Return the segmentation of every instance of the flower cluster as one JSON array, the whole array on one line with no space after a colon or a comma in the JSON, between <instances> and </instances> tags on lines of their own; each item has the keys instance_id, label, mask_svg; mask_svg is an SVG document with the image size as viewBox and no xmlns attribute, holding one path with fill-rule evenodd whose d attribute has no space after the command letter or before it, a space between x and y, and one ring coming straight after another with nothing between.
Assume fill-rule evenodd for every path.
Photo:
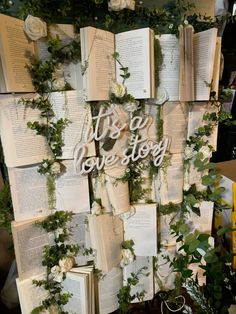
<instances>
[{"instance_id":1,"label":"flower cluster","mask_svg":"<svg viewBox=\"0 0 236 314\"><path fill-rule=\"evenodd\" d=\"M135 0L109 0L108 5L109 10L115 11L119 11L124 9L135 10Z\"/></svg>"},{"instance_id":2,"label":"flower cluster","mask_svg":"<svg viewBox=\"0 0 236 314\"><path fill-rule=\"evenodd\" d=\"M65 275L75 264L75 262L74 257L66 257L64 258L59 260L58 265L53 266L51 269L51 271L49 277L53 280L60 283L61 282L65 279Z\"/></svg>"},{"instance_id":3,"label":"flower cluster","mask_svg":"<svg viewBox=\"0 0 236 314\"><path fill-rule=\"evenodd\" d=\"M122 243L122 258L120 264L120 265L122 268L127 265L133 262L136 258L133 246L134 246L134 244L133 240L127 240Z\"/></svg>"}]
</instances>

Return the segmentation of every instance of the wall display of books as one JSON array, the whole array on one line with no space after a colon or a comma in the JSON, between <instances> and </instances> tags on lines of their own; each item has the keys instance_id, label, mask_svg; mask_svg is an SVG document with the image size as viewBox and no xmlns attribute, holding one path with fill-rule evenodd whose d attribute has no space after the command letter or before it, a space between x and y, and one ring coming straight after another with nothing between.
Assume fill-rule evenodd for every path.
<instances>
[{"instance_id":1,"label":"wall display of books","mask_svg":"<svg viewBox=\"0 0 236 314\"><path fill-rule=\"evenodd\" d=\"M89 0L68 6L48 4L47 11L34 1L25 0L20 11L26 20L0 14L0 54L2 78L0 82L0 132L11 191L14 215L12 227L18 273L17 286L22 313L67 313L92 314L127 313L145 302L147 308L156 297L159 301L160 309L182 310L193 314L192 305L203 313L221 313L233 303L231 267L220 254L219 241L212 236L213 210L220 210L222 189L219 185L220 178L209 159L216 148L218 122L226 118L229 124L231 117L222 112L218 92L220 61L220 40L217 36L217 23L186 16L191 8L178 0L179 12L173 21L171 7L162 11L145 7L137 1ZM62 16L70 15L73 9L73 19L66 24ZM212 276L214 267L220 270L220 276ZM17 45L12 45L13 35L16 41Z\"/></svg>"}]
</instances>

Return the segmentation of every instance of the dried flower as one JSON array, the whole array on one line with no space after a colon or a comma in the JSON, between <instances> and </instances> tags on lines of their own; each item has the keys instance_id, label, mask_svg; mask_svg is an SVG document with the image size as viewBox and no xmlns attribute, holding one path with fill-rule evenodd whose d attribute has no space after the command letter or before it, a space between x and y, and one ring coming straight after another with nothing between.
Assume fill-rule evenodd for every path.
<instances>
[{"instance_id":1,"label":"dried flower","mask_svg":"<svg viewBox=\"0 0 236 314\"><path fill-rule=\"evenodd\" d=\"M108 2L108 6L109 10L115 11L119 11L124 9L126 8L131 10L135 10L135 0L111 0Z\"/></svg>"},{"instance_id":2,"label":"dried flower","mask_svg":"<svg viewBox=\"0 0 236 314\"><path fill-rule=\"evenodd\" d=\"M134 261L135 256L134 256L133 252L129 249L122 249L122 259L120 263L120 265L122 268L127 265Z\"/></svg>"},{"instance_id":3,"label":"dried flower","mask_svg":"<svg viewBox=\"0 0 236 314\"><path fill-rule=\"evenodd\" d=\"M55 162L51 165L51 169L50 167L51 171L51 173L55 175L56 175L60 174L61 170L61 167L59 162Z\"/></svg>"}]
</instances>

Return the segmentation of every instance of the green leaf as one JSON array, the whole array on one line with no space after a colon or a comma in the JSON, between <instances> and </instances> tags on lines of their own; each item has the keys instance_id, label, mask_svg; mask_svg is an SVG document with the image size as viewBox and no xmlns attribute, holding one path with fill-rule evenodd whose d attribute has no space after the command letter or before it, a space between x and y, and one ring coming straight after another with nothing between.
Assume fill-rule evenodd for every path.
<instances>
[{"instance_id":1,"label":"green leaf","mask_svg":"<svg viewBox=\"0 0 236 314\"><path fill-rule=\"evenodd\" d=\"M190 253L194 252L197 248L199 246L200 242L199 240L195 239L189 246L189 251Z\"/></svg>"}]
</instances>

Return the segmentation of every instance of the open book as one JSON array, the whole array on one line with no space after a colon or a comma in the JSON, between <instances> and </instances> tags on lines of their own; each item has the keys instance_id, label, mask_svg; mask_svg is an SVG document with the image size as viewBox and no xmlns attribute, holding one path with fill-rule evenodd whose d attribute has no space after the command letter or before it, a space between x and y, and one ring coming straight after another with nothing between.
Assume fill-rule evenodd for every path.
<instances>
[{"instance_id":1,"label":"open book","mask_svg":"<svg viewBox=\"0 0 236 314\"><path fill-rule=\"evenodd\" d=\"M33 166L13 168L8 168L9 178L11 190L15 220L18 221L42 217L49 214L46 180L45 176L38 173L38 165L33 165ZM65 167L65 172L56 181L56 208L59 210L68 210L75 213L90 212L89 194L88 179L87 175L79 176L74 173L73 161L66 160L62 163Z\"/></svg>"},{"instance_id":2,"label":"open book","mask_svg":"<svg viewBox=\"0 0 236 314\"><path fill-rule=\"evenodd\" d=\"M91 236L91 246L96 252L96 267L104 272L109 272L111 269L119 264L121 260L121 245L123 241L123 225L122 221L119 217L108 214L98 215L100 216L92 215L88 215L90 238Z\"/></svg>"},{"instance_id":3,"label":"open book","mask_svg":"<svg viewBox=\"0 0 236 314\"><path fill-rule=\"evenodd\" d=\"M45 245L49 245L50 241L50 235L40 227L35 225L36 219L28 220L20 223L12 222L12 230L16 260L19 278L21 280L28 278L32 276L36 276L41 274L46 270L42 265L42 259L43 249Z\"/></svg>"},{"instance_id":4,"label":"open book","mask_svg":"<svg viewBox=\"0 0 236 314\"><path fill-rule=\"evenodd\" d=\"M219 62L214 63L214 59L220 57L218 52L216 56L217 29L214 28L194 34L192 26L188 25L180 30L180 36L179 40L175 35L170 34L166 34L156 37L159 39L163 55L163 64L160 70L160 87L165 88L168 94L170 102L179 100L184 101L191 101L195 100L199 101L204 100L209 100L212 80L218 81L216 76L220 73L216 70L214 71L215 79L213 76L213 72L214 66L219 68ZM216 83L213 88L217 88Z\"/></svg>"},{"instance_id":5,"label":"open book","mask_svg":"<svg viewBox=\"0 0 236 314\"><path fill-rule=\"evenodd\" d=\"M130 76L125 82L129 93L138 99L147 98L153 98L155 93L154 74L154 35L152 30L148 28L139 29L121 33L114 35L113 33L91 27L85 27L80 30L81 44L82 64L84 68L83 83L86 101L99 100L109 100L109 89L112 81L116 79L117 81L122 82L121 73L119 64L115 65L115 61L112 56L115 51L119 53L119 58L123 66L128 68Z\"/></svg>"},{"instance_id":6,"label":"open book","mask_svg":"<svg viewBox=\"0 0 236 314\"><path fill-rule=\"evenodd\" d=\"M30 60L35 54L35 50L34 43L28 39L23 30L24 21L16 18L0 14L0 30L1 28L0 37L0 93L15 92L33 92L34 90L32 83L31 76L26 66L30 64Z\"/></svg>"},{"instance_id":7,"label":"open book","mask_svg":"<svg viewBox=\"0 0 236 314\"><path fill-rule=\"evenodd\" d=\"M63 292L68 292L72 294L72 295L68 302L65 306L64 309L70 313L74 313L77 314L81 313L86 314L95 314L94 286L93 275L93 269L90 267L79 267L77 268L72 268L67 274L65 279L62 284L63 288ZM17 288L20 302L21 310L22 314L29 314L36 307L40 306L42 302L47 296L47 291L40 287L36 287L36 286L32 284L32 279L40 280L44 279L42 275L40 276L28 278L24 280L19 280L19 278L16 279Z\"/></svg>"}]
</instances>

